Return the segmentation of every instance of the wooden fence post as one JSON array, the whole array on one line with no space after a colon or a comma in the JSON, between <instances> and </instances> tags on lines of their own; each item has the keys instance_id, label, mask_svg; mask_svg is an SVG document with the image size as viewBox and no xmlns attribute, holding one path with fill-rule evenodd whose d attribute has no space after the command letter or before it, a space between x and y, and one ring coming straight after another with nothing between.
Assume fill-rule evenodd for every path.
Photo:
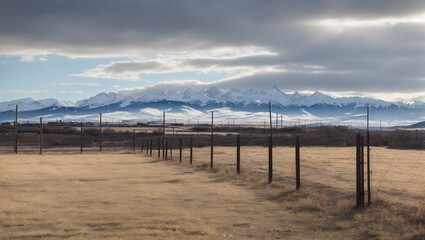
<instances>
[{"instance_id":1,"label":"wooden fence post","mask_svg":"<svg viewBox=\"0 0 425 240\"><path fill-rule=\"evenodd\" d=\"M158 138L158 142L157 145L158 143L157 147L158 153L158 158L162 157L161 156L161 140L159 136Z\"/></svg>"},{"instance_id":2,"label":"wooden fence post","mask_svg":"<svg viewBox=\"0 0 425 240\"><path fill-rule=\"evenodd\" d=\"M170 151L170 158L172 161L173 157L173 142L171 138L170 143L170 147L169 145Z\"/></svg>"},{"instance_id":3,"label":"wooden fence post","mask_svg":"<svg viewBox=\"0 0 425 240\"><path fill-rule=\"evenodd\" d=\"M364 198L362 201L362 196L364 197L364 196L362 192L362 185L365 183L362 183L362 156L362 142L361 144L362 138L361 136L358 132L356 135L356 208L359 208L363 206L362 203L364 204Z\"/></svg>"},{"instance_id":4,"label":"wooden fence post","mask_svg":"<svg viewBox=\"0 0 425 240\"><path fill-rule=\"evenodd\" d=\"M168 140L165 140L165 155L164 159L168 159Z\"/></svg>"},{"instance_id":5,"label":"wooden fence post","mask_svg":"<svg viewBox=\"0 0 425 240\"><path fill-rule=\"evenodd\" d=\"M81 120L80 127L80 154L84 153L83 152L83 123Z\"/></svg>"},{"instance_id":6,"label":"wooden fence post","mask_svg":"<svg viewBox=\"0 0 425 240\"><path fill-rule=\"evenodd\" d=\"M190 138L190 165L192 165L193 157L193 138Z\"/></svg>"},{"instance_id":7,"label":"wooden fence post","mask_svg":"<svg viewBox=\"0 0 425 240\"><path fill-rule=\"evenodd\" d=\"M17 154L18 152L18 105L16 105L15 115L14 128L14 153Z\"/></svg>"},{"instance_id":8,"label":"wooden fence post","mask_svg":"<svg viewBox=\"0 0 425 240\"><path fill-rule=\"evenodd\" d=\"M370 206L371 202L371 179L370 162L370 135L368 130L367 135L367 190L368 202L368 206Z\"/></svg>"},{"instance_id":9,"label":"wooden fence post","mask_svg":"<svg viewBox=\"0 0 425 240\"><path fill-rule=\"evenodd\" d=\"M361 202L362 207L364 207L365 199L365 191L364 171L364 146L365 148L364 140L364 136L361 136L361 198L362 204Z\"/></svg>"},{"instance_id":10,"label":"wooden fence post","mask_svg":"<svg viewBox=\"0 0 425 240\"><path fill-rule=\"evenodd\" d=\"M135 153L136 149L136 134L134 128L133 130L133 150Z\"/></svg>"},{"instance_id":11,"label":"wooden fence post","mask_svg":"<svg viewBox=\"0 0 425 240\"><path fill-rule=\"evenodd\" d=\"M102 139L103 141L102 136L102 113L100 113L99 116L99 124L100 138L100 142L99 149L101 153L102 151Z\"/></svg>"},{"instance_id":12,"label":"wooden fence post","mask_svg":"<svg viewBox=\"0 0 425 240\"><path fill-rule=\"evenodd\" d=\"M359 170L360 161L360 151L359 147L360 143L360 134L357 133L356 136L356 208L359 208L360 206L360 186L359 182L360 173L359 175L360 169Z\"/></svg>"},{"instance_id":13,"label":"wooden fence post","mask_svg":"<svg viewBox=\"0 0 425 240\"><path fill-rule=\"evenodd\" d=\"M150 154L149 153L152 148L152 138L148 139L146 141L146 154Z\"/></svg>"},{"instance_id":14,"label":"wooden fence post","mask_svg":"<svg viewBox=\"0 0 425 240\"><path fill-rule=\"evenodd\" d=\"M237 146L236 155L237 171L238 176L240 173L240 146L241 142L240 139L240 135L237 135Z\"/></svg>"},{"instance_id":15,"label":"wooden fence post","mask_svg":"<svg viewBox=\"0 0 425 240\"><path fill-rule=\"evenodd\" d=\"M269 165L268 180L269 184L272 183L273 175L273 149L272 136L269 136Z\"/></svg>"},{"instance_id":16,"label":"wooden fence post","mask_svg":"<svg viewBox=\"0 0 425 240\"><path fill-rule=\"evenodd\" d=\"M211 145L210 162L210 169L213 169L213 160L214 156L213 158L214 152L214 130L213 132L214 128L214 111L212 111L211 114Z\"/></svg>"},{"instance_id":17,"label":"wooden fence post","mask_svg":"<svg viewBox=\"0 0 425 240\"><path fill-rule=\"evenodd\" d=\"M43 124L42 117L40 117L40 130L39 128L40 134L40 149L39 154L42 155L43 149Z\"/></svg>"},{"instance_id":18,"label":"wooden fence post","mask_svg":"<svg viewBox=\"0 0 425 240\"><path fill-rule=\"evenodd\" d=\"M142 154L143 152L144 144L144 140L141 136L140 143L141 141L141 148L140 149Z\"/></svg>"},{"instance_id":19,"label":"wooden fence post","mask_svg":"<svg viewBox=\"0 0 425 240\"><path fill-rule=\"evenodd\" d=\"M164 110L163 112L163 127L162 125L163 129L162 132L163 136L162 147L162 157L164 160L165 156L165 149L166 133L166 115Z\"/></svg>"},{"instance_id":20,"label":"wooden fence post","mask_svg":"<svg viewBox=\"0 0 425 240\"><path fill-rule=\"evenodd\" d=\"M149 146L150 144L149 148L150 146L149 153L151 157L152 155L153 145L153 141L151 138L149 141Z\"/></svg>"},{"instance_id":21,"label":"wooden fence post","mask_svg":"<svg viewBox=\"0 0 425 240\"><path fill-rule=\"evenodd\" d=\"M298 134L296 137L295 151L296 169L296 189L299 190L300 188L300 137Z\"/></svg>"},{"instance_id":22,"label":"wooden fence post","mask_svg":"<svg viewBox=\"0 0 425 240\"><path fill-rule=\"evenodd\" d=\"M180 138L179 141L179 161L182 162L182 138Z\"/></svg>"}]
</instances>

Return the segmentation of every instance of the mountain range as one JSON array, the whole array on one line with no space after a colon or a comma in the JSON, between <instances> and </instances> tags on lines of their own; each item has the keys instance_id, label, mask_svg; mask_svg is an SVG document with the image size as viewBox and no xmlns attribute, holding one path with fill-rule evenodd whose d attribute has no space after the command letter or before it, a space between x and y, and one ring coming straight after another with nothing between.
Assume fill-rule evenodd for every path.
<instances>
[{"instance_id":1,"label":"mountain range","mask_svg":"<svg viewBox=\"0 0 425 240\"><path fill-rule=\"evenodd\" d=\"M198 90L188 89L184 91L158 91L152 90L124 91L105 93L100 93L90 98L74 102L51 99L34 100L30 98L19 99L0 103L0 121L13 121L15 105L19 104L20 118L27 119L42 117L53 119L76 119L87 118L100 112L115 115L117 119L123 118L146 119L157 118L163 110L175 114L175 117L188 119L196 117L201 118L203 113L211 110L220 111L229 118L239 118L256 121L253 117L268 111L268 101L272 103L273 112L277 112L284 115L286 120L303 119L323 119L345 121L360 119L364 118L366 103L371 107L371 112L376 119L388 121L414 121L418 122L425 120L425 102L408 103L383 101L378 99L358 97L351 97L335 98L317 91L309 95L301 94L297 92L291 94L285 93L276 87L255 89L237 89L223 90L214 87L206 89Z\"/></svg>"}]
</instances>

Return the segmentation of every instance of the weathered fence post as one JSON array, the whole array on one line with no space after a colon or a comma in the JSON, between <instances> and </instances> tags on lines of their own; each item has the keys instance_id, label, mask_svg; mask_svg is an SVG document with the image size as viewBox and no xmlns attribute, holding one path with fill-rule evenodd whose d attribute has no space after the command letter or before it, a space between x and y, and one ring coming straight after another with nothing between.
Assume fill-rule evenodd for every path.
<instances>
[{"instance_id":1,"label":"weathered fence post","mask_svg":"<svg viewBox=\"0 0 425 240\"><path fill-rule=\"evenodd\" d=\"M272 151L273 147L273 131L272 116L271 101L269 101L269 111L270 129L270 134L268 143L269 147L269 160L268 158L269 164L269 174L268 179L269 185L272 181L273 175Z\"/></svg>"},{"instance_id":2,"label":"weathered fence post","mask_svg":"<svg viewBox=\"0 0 425 240\"><path fill-rule=\"evenodd\" d=\"M40 117L40 127L39 125L40 130L39 128L40 134L40 149L39 154L42 155L43 149L43 124L42 117Z\"/></svg>"},{"instance_id":3,"label":"weathered fence post","mask_svg":"<svg viewBox=\"0 0 425 240\"><path fill-rule=\"evenodd\" d=\"M370 206L371 202L371 188L370 183L371 185L371 181L370 163L370 139L369 124L370 108L368 103L367 108L367 134L366 138L367 146L367 188L368 202L368 206Z\"/></svg>"},{"instance_id":4,"label":"weathered fence post","mask_svg":"<svg viewBox=\"0 0 425 240\"><path fill-rule=\"evenodd\" d=\"M152 155L153 145L153 141L151 138L149 141L149 146L150 144L149 148L150 146L149 153L151 157Z\"/></svg>"},{"instance_id":5,"label":"weathered fence post","mask_svg":"<svg viewBox=\"0 0 425 240\"><path fill-rule=\"evenodd\" d=\"M361 203L362 207L364 207L365 199L365 195L364 182L365 184L364 177L364 144L364 136L361 136L361 146L360 144L361 150L361 172L360 170L361 178Z\"/></svg>"},{"instance_id":6,"label":"weathered fence post","mask_svg":"<svg viewBox=\"0 0 425 240\"><path fill-rule=\"evenodd\" d=\"M149 152L152 147L152 138L148 139L146 141L146 154L149 154Z\"/></svg>"},{"instance_id":7,"label":"weathered fence post","mask_svg":"<svg viewBox=\"0 0 425 240\"><path fill-rule=\"evenodd\" d=\"M14 153L17 154L18 152L18 105L16 105L15 117L14 126Z\"/></svg>"},{"instance_id":8,"label":"weathered fence post","mask_svg":"<svg viewBox=\"0 0 425 240\"><path fill-rule=\"evenodd\" d=\"M240 172L240 145L241 143L240 139L240 135L237 135L237 144L236 157L237 173L239 176Z\"/></svg>"},{"instance_id":9,"label":"weathered fence post","mask_svg":"<svg viewBox=\"0 0 425 240\"><path fill-rule=\"evenodd\" d=\"M271 183L272 183L273 175L273 149L272 136L269 136L269 157L268 162L269 160L268 182Z\"/></svg>"},{"instance_id":10,"label":"weathered fence post","mask_svg":"<svg viewBox=\"0 0 425 240\"><path fill-rule=\"evenodd\" d=\"M361 204L360 193L360 134L357 133L356 136L356 208L359 208Z\"/></svg>"},{"instance_id":11,"label":"weathered fence post","mask_svg":"<svg viewBox=\"0 0 425 240\"><path fill-rule=\"evenodd\" d=\"M133 150L135 153L136 149L136 134L134 128L133 130Z\"/></svg>"},{"instance_id":12,"label":"weathered fence post","mask_svg":"<svg viewBox=\"0 0 425 240\"><path fill-rule=\"evenodd\" d=\"M165 157L162 158L167 159L168 159L168 140L165 140Z\"/></svg>"},{"instance_id":13,"label":"weathered fence post","mask_svg":"<svg viewBox=\"0 0 425 240\"><path fill-rule=\"evenodd\" d=\"M368 201L368 206L370 206L371 202L371 189L370 183L371 183L370 179L371 175L370 168L370 136L369 127L370 111L370 107L368 103L367 108L367 140L366 138L367 144L367 183ZM417 134L417 129L416 132Z\"/></svg>"},{"instance_id":14,"label":"weathered fence post","mask_svg":"<svg viewBox=\"0 0 425 240\"><path fill-rule=\"evenodd\" d=\"M214 111L212 111L211 114L211 145L210 162L210 169L213 169L213 160L214 156L213 158L214 152Z\"/></svg>"},{"instance_id":15,"label":"weathered fence post","mask_svg":"<svg viewBox=\"0 0 425 240\"><path fill-rule=\"evenodd\" d=\"M162 154L163 160L165 157L165 149L166 133L166 122L165 117L166 119L165 111L163 111L163 137L162 146L163 144Z\"/></svg>"},{"instance_id":16,"label":"weathered fence post","mask_svg":"<svg viewBox=\"0 0 425 240\"><path fill-rule=\"evenodd\" d=\"M174 141L170 140L170 158L172 161L173 157L173 142Z\"/></svg>"},{"instance_id":17,"label":"weathered fence post","mask_svg":"<svg viewBox=\"0 0 425 240\"><path fill-rule=\"evenodd\" d=\"M99 124L100 138L100 142L99 149L101 153L102 151L102 113L100 113L99 116Z\"/></svg>"},{"instance_id":18,"label":"weathered fence post","mask_svg":"<svg viewBox=\"0 0 425 240\"><path fill-rule=\"evenodd\" d=\"M80 127L80 154L84 153L83 152L83 123L81 120Z\"/></svg>"},{"instance_id":19,"label":"weathered fence post","mask_svg":"<svg viewBox=\"0 0 425 240\"><path fill-rule=\"evenodd\" d=\"M193 157L193 138L190 138L190 165L192 165Z\"/></svg>"},{"instance_id":20,"label":"weathered fence post","mask_svg":"<svg viewBox=\"0 0 425 240\"><path fill-rule=\"evenodd\" d=\"M158 158L162 157L161 156L161 140L159 136L158 138L157 148L158 152Z\"/></svg>"},{"instance_id":21,"label":"weathered fence post","mask_svg":"<svg viewBox=\"0 0 425 240\"><path fill-rule=\"evenodd\" d=\"M180 138L179 141L179 161L182 162L182 138Z\"/></svg>"},{"instance_id":22,"label":"weathered fence post","mask_svg":"<svg viewBox=\"0 0 425 240\"><path fill-rule=\"evenodd\" d=\"M298 134L296 137L295 152L296 170L296 189L299 190L300 188L300 137Z\"/></svg>"},{"instance_id":23,"label":"weathered fence post","mask_svg":"<svg viewBox=\"0 0 425 240\"><path fill-rule=\"evenodd\" d=\"M140 143L141 141L141 148L140 149L142 154L143 152L144 144L144 140L141 136Z\"/></svg>"},{"instance_id":24,"label":"weathered fence post","mask_svg":"<svg viewBox=\"0 0 425 240\"><path fill-rule=\"evenodd\" d=\"M359 208L364 206L364 181L364 176L362 176L363 172L362 167L363 169L363 165L362 162L364 157L363 155L364 153L362 147L363 149L362 138L361 136L358 132L356 135L356 208Z\"/></svg>"}]
</instances>

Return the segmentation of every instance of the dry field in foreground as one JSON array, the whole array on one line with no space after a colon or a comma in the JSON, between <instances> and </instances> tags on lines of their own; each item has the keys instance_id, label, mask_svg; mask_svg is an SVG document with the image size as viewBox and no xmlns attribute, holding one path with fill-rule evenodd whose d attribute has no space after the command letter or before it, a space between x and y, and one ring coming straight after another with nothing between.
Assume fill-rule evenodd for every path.
<instances>
[{"instance_id":1,"label":"dry field in foreground","mask_svg":"<svg viewBox=\"0 0 425 240\"><path fill-rule=\"evenodd\" d=\"M301 148L302 190L294 191L294 165L292 148L275 148L274 183L267 185L267 149L260 147L243 147L241 152L242 173L239 177L235 173L235 148L216 147L214 171L209 170L209 148L194 149L194 166L188 166L188 152L185 148L183 162L179 165L175 151L173 161L146 157L142 154L127 153L70 155L52 154L40 156L36 155L0 155L0 239L228 239L425 239L425 170L425 156L422 151L404 151L373 148L372 206L364 210L354 210L354 148Z\"/></svg>"}]
</instances>

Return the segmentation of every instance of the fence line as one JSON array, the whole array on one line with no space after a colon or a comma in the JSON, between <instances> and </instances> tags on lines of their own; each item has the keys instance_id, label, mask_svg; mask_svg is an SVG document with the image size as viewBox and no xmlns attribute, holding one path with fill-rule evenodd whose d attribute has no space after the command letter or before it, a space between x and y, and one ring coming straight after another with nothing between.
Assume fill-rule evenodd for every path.
<instances>
[{"instance_id":1,"label":"fence line","mask_svg":"<svg viewBox=\"0 0 425 240\"><path fill-rule=\"evenodd\" d=\"M356 134L356 207L365 207L365 180L367 180L367 188L368 206L371 202L371 171L369 159L370 159L370 149L369 132L367 132L367 138L366 142L367 150L367 169L365 174L365 154L364 150L365 146L365 142L364 137L360 134ZM165 112L163 112L163 128L162 137L157 138L158 159L161 157L161 149L163 159L173 159L173 151L174 147L173 142L177 140L174 136L174 127L172 136L166 136L165 119ZM273 151L278 142L279 136L277 132L273 132L272 121L270 116L270 135L268 138L268 164L268 181L271 185L273 181ZM295 187L298 191L301 187L301 162L300 135L295 135ZM210 160L210 169L214 168L214 148L216 145L215 139L214 118L214 113L212 110L211 115ZM144 149L144 143L146 143L146 154L152 156L154 141L153 136L148 135L140 139L140 146L142 154ZM239 133L236 137L236 172L239 176L241 172L241 137ZM107 130L103 129L102 113L99 113L99 151L102 152L103 148L104 140ZM14 133L13 137L14 147L14 153L18 154L18 106L16 106L16 111L14 125ZM43 127L43 120L40 116L39 131L39 155L43 154L45 129ZM193 137L190 137L189 152L189 162L192 166L194 159L194 150ZM83 121L80 125L80 153L83 153L84 137ZM179 161L183 162L183 138L180 136L178 145L179 149ZM137 145L137 137L136 130L133 128L133 134L131 138L133 151L136 151ZM392 160L383 178L385 178L392 167L394 160ZM416 141L418 141L419 137L418 131L415 131ZM276 129L278 129L278 117L276 117ZM408 183L412 182L414 178L411 177ZM379 192L379 184L377 189ZM184 137L185 140L189 137Z\"/></svg>"}]
</instances>

